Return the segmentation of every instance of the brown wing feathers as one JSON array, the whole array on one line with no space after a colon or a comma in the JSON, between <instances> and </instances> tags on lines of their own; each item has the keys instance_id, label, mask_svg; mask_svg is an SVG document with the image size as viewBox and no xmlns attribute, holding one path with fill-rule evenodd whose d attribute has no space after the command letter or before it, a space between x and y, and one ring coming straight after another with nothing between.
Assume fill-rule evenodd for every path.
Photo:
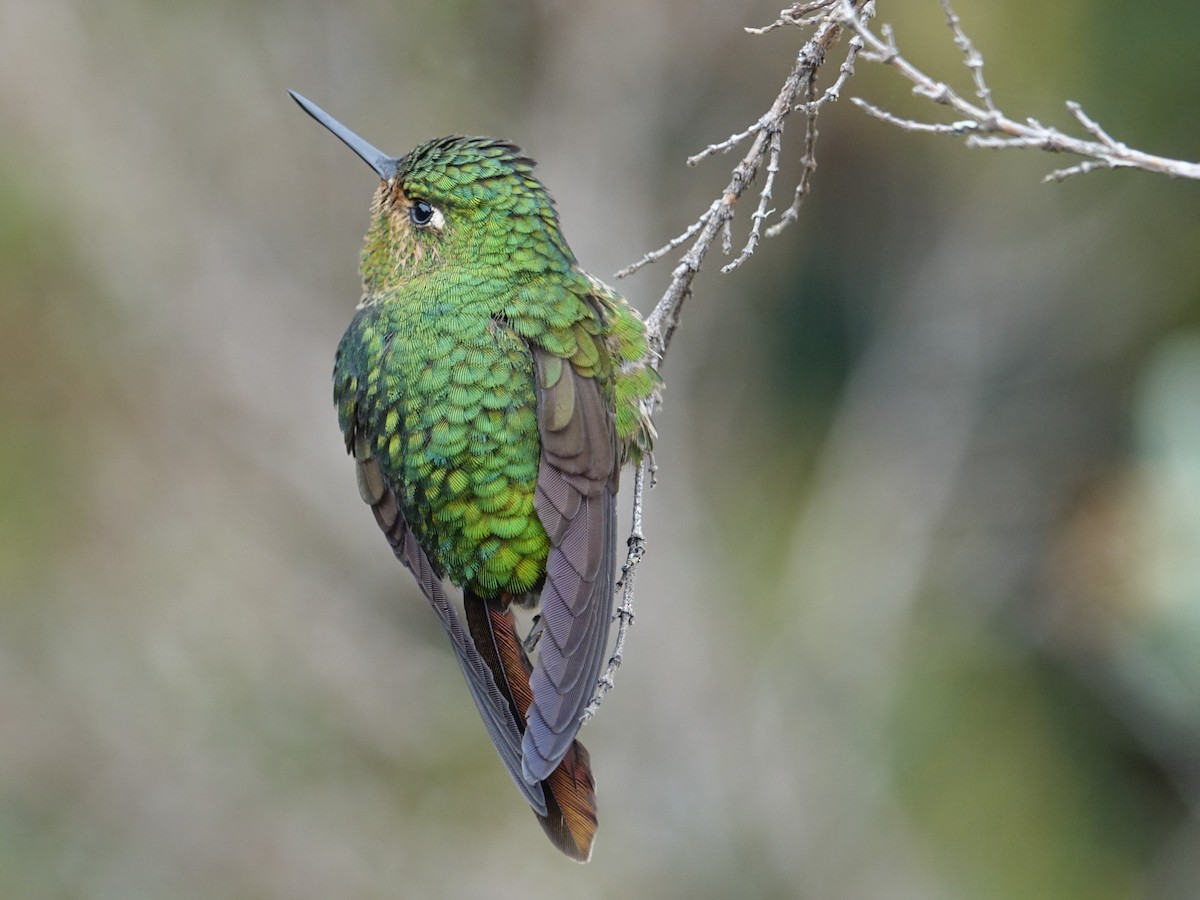
<instances>
[{"instance_id":1,"label":"brown wing feathers","mask_svg":"<svg viewBox=\"0 0 1200 900\"><path fill-rule=\"evenodd\" d=\"M570 748L582 713L590 699L608 638L612 601L613 562L615 549L616 444L609 413L598 382L578 375L571 365L535 347L539 392L539 422L543 451L534 506L552 542L540 604L544 631L540 640L538 663L531 677L533 696L522 746L524 778L529 782L546 779Z\"/></svg>"},{"instance_id":2,"label":"brown wing feathers","mask_svg":"<svg viewBox=\"0 0 1200 900\"><path fill-rule=\"evenodd\" d=\"M560 850L573 859L583 862L588 861L597 826L595 791L588 753L580 742L574 740L560 763L543 783L547 812L538 814L539 821L549 838ZM533 698L529 679L531 666L516 631L507 596L498 604L490 603L465 590L464 600L467 622L476 647L491 670L497 674L497 684L508 697L517 721L523 724Z\"/></svg>"}]
</instances>

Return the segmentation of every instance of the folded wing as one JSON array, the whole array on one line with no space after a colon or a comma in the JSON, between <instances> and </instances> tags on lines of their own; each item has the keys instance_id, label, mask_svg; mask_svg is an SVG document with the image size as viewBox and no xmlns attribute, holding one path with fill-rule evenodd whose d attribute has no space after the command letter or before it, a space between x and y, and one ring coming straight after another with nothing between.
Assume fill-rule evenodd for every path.
<instances>
[{"instance_id":1,"label":"folded wing","mask_svg":"<svg viewBox=\"0 0 1200 900\"><path fill-rule=\"evenodd\" d=\"M542 451L534 506L551 542L540 606L544 629L538 645L538 660L530 680L533 695L522 746L524 780L532 785L549 777L571 747L584 709L590 701L604 657L612 614L616 522L617 456L613 422L599 382L579 375L569 362L535 347L539 395L538 412Z\"/></svg>"}]
</instances>

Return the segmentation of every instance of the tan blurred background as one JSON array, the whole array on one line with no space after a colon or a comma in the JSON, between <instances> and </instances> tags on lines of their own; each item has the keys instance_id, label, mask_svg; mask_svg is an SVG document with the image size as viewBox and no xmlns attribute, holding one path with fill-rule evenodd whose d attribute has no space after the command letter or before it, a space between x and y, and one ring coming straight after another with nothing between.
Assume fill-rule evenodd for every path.
<instances>
[{"instance_id":1,"label":"tan blurred background","mask_svg":"<svg viewBox=\"0 0 1200 900\"><path fill-rule=\"evenodd\" d=\"M950 139L900 133L843 102L822 117L817 182L801 221L729 277L710 260L665 366L667 389L636 624L616 689L585 733L599 780L602 823L593 863L581 869L554 853L496 759L437 625L358 499L330 403L332 352L358 297L356 261L373 175L286 97L296 88L388 152L452 131L510 137L538 159L579 259L603 278L686 227L727 181L725 158L688 170L683 158L755 120L772 100L799 44L792 29L752 38L740 28L772 21L780 2L276 3L0 0L0 896L16 898L848 898L1186 898L1200 895L1200 201L1197 185L1135 173L1099 173L1052 187L1038 182L1061 158L969 151ZM1153 153L1200 158L1199 5L1173 0L1132 8L1115 0L957 2L1006 112L1069 126L1061 101L1074 98L1119 137ZM934 0L879 1L913 60L970 91ZM848 91L901 111L921 111L892 73L864 65ZM644 312L665 288L669 261L619 285Z\"/></svg>"}]
</instances>

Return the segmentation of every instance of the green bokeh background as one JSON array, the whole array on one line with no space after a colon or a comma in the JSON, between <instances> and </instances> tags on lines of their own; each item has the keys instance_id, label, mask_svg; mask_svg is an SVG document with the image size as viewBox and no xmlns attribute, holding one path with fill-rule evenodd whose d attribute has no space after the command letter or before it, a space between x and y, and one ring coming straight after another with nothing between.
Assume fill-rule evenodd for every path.
<instances>
[{"instance_id":1,"label":"green bokeh background","mask_svg":"<svg viewBox=\"0 0 1200 900\"><path fill-rule=\"evenodd\" d=\"M822 116L815 187L800 222L727 277L710 258L671 350L636 623L616 688L585 733L600 784L601 830L592 864L578 868L550 848L495 758L436 623L359 502L329 399L332 352L357 298L356 258L373 176L286 97L296 88L389 152L450 131L510 137L538 159L578 257L604 278L687 226L727 182L729 158L684 167L685 157L753 121L769 106L798 46L798 32L743 33L774 18L779 3L651 2L164 3L0 0L0 839L0 896L18 898L728 897L867 898L1191 898L1200 886L1200 187L1138 172L1101 172L1049 187L1038 182L1062 157L968 150L953 139L903 133L840 101ZM960 0L956 8L986 59L996 99L1008 113L1073 128L1062 101L1074 98L1118 137L1153 153L1200 159L1199 5L1175 0L1133 8L1111 0L994 3ZM970 84L933 0L878 1L910 59L969 94ZM891 71L865 64L846 91L898 111L935 117ZM619 285L644 312L665 289L669 260ZM795 120L776 197L785 206L801 148Z\"/></svg>"}]
</instances>

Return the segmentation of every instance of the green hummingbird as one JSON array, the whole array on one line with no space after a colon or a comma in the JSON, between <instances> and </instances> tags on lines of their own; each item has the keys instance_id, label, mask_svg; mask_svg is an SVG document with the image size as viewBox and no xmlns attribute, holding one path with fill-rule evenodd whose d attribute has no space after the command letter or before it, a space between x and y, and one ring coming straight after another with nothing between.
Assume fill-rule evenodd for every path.
<instances>
[{"instance_id":1,"label":"green hummingbird","mask_svg":"<svg viewBox=\"0 0 1200 900\"><path fill-rule=\"evenodd\" d=\"M412 572L448 634L476 705L500 756L555 846L577 861L589 859L597 822L589 755L575 736L604 662L613 604L618 470L649 450L653 436L648 404L660 384L641 318L617 293L582 270L561 233L554 204L528 159L511 143L489 138L449 136L424 143L399 158L385 155L294 91L299 105L346 144L380 176L361 257L362 297L335 355L334 396L347 449L356 459L358 487L397 556ZM531 635L518 635L512 607L541 607ZM466 628L448 597L442 579L461 588Z\"/></svg>"}]
</instances>

